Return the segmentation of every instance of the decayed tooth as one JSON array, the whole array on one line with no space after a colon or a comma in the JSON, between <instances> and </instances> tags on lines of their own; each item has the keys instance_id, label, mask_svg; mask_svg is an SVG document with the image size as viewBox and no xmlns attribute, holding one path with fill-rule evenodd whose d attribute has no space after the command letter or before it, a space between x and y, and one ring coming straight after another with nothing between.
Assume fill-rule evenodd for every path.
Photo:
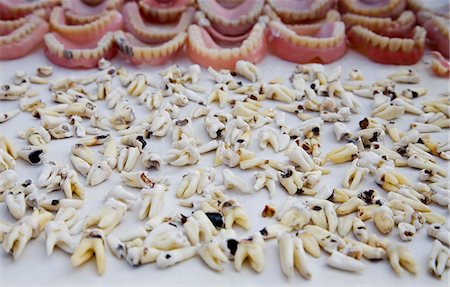
<instances>
[{"instance_id":1,"label":"decayed tooth","mask_svg":"<svg viewBox=\"0 0 450 287\"><path fill-rule=\"evenodd\" d=\"M359 69L355 68L353 69L351 69L349 73L349 79L352 81L360 81L364 80L364 78L361 71Z\"/></svg>"},{"instance_id":2,"label":"decayed tooth","mask_svg":"<svg viewBox=\"0 0 450 287\"><path fill-rule=\"evenodd\" d=\"M155 153L147 151L143 151L142 154L141 161L144 166L149 169L152 168L159 169L162 163L162 159L161 156L157 153Z\"/></svg>"},{"instance_id":3,"label":"decayed tooth","mask_svg":"<svg viewBox=\"0 0 450 287\"><path fill-rule=\"evenodd\" d=\"M238 74L244 77L250 81L252 82L256 82L259 78L259 72L257 67L253 64L247 61L243 60L236 61L235 72Z\"/></svg>"},{"instance_id":4,"label":"decayed tooth","mask_svg":"<svg viewBox=\"0 0 450 287\"><path fill-rule=\"evenodd\" d=\"M276 187L275 183L277 179L267 172L261 171L263 172L256 172L253 174L253 178L255 182L253 187L256 191L260 190L265 187L269 191L269 195L271 199L275 193L276 189Z\"/></svg>"},{"instance_id":5,"label":"decayed tooth","mask_svg":"<svg viewBox=\"0 0 450 287\"><path fill-rule=\"evenodd\" d=\"M25 95L31 84L29 78L25 77L18 84L14 85L0 83L0 100L15 100Z\"/></svg>"},{"instance_id":6,"label":"decayed tooth","mask_svg":"<svg viewBox=\"0 0 450 287\"><path fill-rule=\"evenodd\" d=\"M441 242L438 240L434 240L430 254L428 258L428 271L433 275L439 278L441 278L445 271L445 269L449 267L448 261L450 254L449 250L447 247L443 246Z\"/></svg>"},{"instance_id":7,"label":"decayed tooth","mask_svg":"<svg viewBox=\"0 0 450 287\"><path fill-rule=\"evenodd\" d=\"M354 217L353 220L353 224L352 229L353 227L353 232L355 236L358 240L362 242L367 243L369 237L365 223L359 218L358 217Z\"/></svg>"},{"instance_id":8,"label":"decayed tooth","mask_svg":"<svg viewBox=\"0 0 450 287\"><path fill-rule=\"evenodd\" d=\"M423 169L430 170L437 173L438 174L443 176L447 176L447 171L438 165L438 164L434 163L427 159L422 158L416 155L412 155L412 156L408 158L407 163L408 166L419 169Z\"/></svg>"},{"instance_id":9,"label":"decayed tooth","mask_svg":"<svg viewBox=\"0 0 450 287\"><path fill-rule=\"evenodd\" d=\"M253 191L251 187L240 177L236 175L228 169L224 169L223 174L223 178L224 184L226 189L234 189L240 191L244 193L252 193Z\"/></svg>"},{"instance_id":10,"label":"decayed tooth","mask_svg":"<svg viewBox=\"0 0 450 287\"><path fill-rule=\"evenodd\" d=\"M228 263L229 261L227 257L221 248L219 243L215 242L211 242L204 245L198 248L198 253L207 266L216 271L222 272L223 268L222 263Z\"/></svg>"},{"instance_id":11,"label":"decayed tooth","mask_svg":"<svg viewBox=\"0 0 450 287\"><path fill-rule=\"evenodd\" d=\"M362 254L366 259L371 260L377 260L384 259L386 256L386 252L383 248L377 247L372 246L362 242L353 240L346 238L345 239L346 243L350 243L360 247L362 251Z\"/></svg>"},{"instance_id":12,"label":"decayed tooth","mask_svg":"<svg viewBox=\"0 0 450 287\"><path fill-rule=\"evenodd\" d=\"M400 238L404 241L411 241L415 235L416 233L416 228L412 225L408 223L404 222L402 222L398 224L399 234L400 232Z\"/></svg>"},{"instance_id":13,"label":"decayed tooth","mask_svg":"<svg viewBox=\"0 0 450 287\"><path fill-rule=\"evenodd\" d=\"M45 160L46 158L46 154L42 148L33 146L26 146L18 151L17 153L19 157L23 159L33 165L38 165L42 164Z\"/></svg>"},{"instance_id":14,"label":"decayed tooth","mask_svg":"<svg viewBox=\"0 0 450 287\"><path fill-rule=\"evenodd\" d=\"M11 119L20 113L20 110L16 109L15 109L8 112L0 113L0 123L3 123Z\"/></svg>"},{"instance_id":15,"label":"decayed tooth","mask_svg":"<svg viewBox=\"0 0 450 287\"><path fill-rule=\"evenodd\" d=\"M130 172L135 166L138 160L140 153L139 148L135 147L125 147L120 150L117 161L117 168L119 172L126 171L126 172Z\"/></svg>"},{"instance_id":16,"label":"decayed tooth","mask_svg":"<svg viewBox=\"0 0 450 287\"><path fill-rule=\"evenodd\" d=\"M351 143L349 143L339 148L333 150L329 152L326 156L326 160L331 160L332 162L337 164L340 163L353 160L358 154L359 153L358 148L355 144Z\"/></svg>"},{"instance_id":17,"label":"decayed tooth","mask_svg":"<svg viewBox=\"0 0 450 287\"><path fill-rule=\"evenodd\" d=\"M320 227L312 225L306 225L304 229L308 232L312 234L322 249L331 254L332 252L345 247L345 241L335 234L328 231Z\"/></svg>"},{"instance_id":18,"label":"decayed tooth","mask_svg":"<svg viewBox=\"0 0 450 287\"><path fill-rule=\"evenodd\" d=\"M432 224L432 225L428 227L427 231L429 236L430 236L437 239L442 242L448 246L450 245L450 232L447 230L446 230L444 225L436 224Z\"/></svg>"},{"instance_id":19,"label":"decayed tooth","mask_svg":"<svg viewBox=\"0 0 450 287\"><path fill-rule=\"evenodd\" d=\"M352 134L349 128L344 123L340 122L337 122L333 124L333 128L336 138L337 141L339 141L343 139L348 139L352 137Z\"/></svg>"},{"instance_id":20,"label":"decayed tooth","mask_svg":"<svg viewBox=\"0 0 450 287\"><path fill-rule=\"evenodd\" d=\"M265 240L279 237L281 234L292 231L292 227L279 223L274 223L276 224L270 224L261 229L259 232Z\"/></svg>"},{"instance_id":21,"label":"decayed tooth","mask_svg":"<svg viewBox=\"0 0 450 287\"><path fill-rule=\"evenodd\" d=\"M52 66L46 65L44 66L38 67L36 70L38 76L43 77L49 77L53 74L53 70Z\"/></svg>"},{"instance_id":22,"label":"decayed tooth","mask_svg":"<svg viewBox=\"0 0 450 287\"><path fill-rule=\"evenodd\" d=\"M22 218L25 214L26 209L25 196L24 190L20 187L22 186L17 186L3 193L3 199L10 214L17 219L18 219Z\"/></svg>"},{"instance_id":23,"label":"decayed tooth","mask_svg":"<svg viewBox=\"0 0 450 287\"><path fill-rule=\"evenodd\" d=\"M107 180L112 174L112 170L110 166L109 166L107 162L102 160L103 161L98 161L93 163L88 172L86 181L87 185L91 186L95 186Z\"/></svg>"},{"instance_id":24,"label":"decayed tooth","mask_svg":"<svg viewBox=\"0 0 450 287\"><path fill-rule=\"evenodd\" d=\"M351 257L348 256L336 250L335 250L331 252L331 256L328 257L326 261L328 265L335 268L347 271L354 272L360 272L366 269L368 267L360 261Z\"/></svg>"},{"instance_id":25,"label":"decayed tooth","mask_svg":"<svg viewBox=\"0 0 450 287\"><path fill-rule=\"evenodd\" d=\"M208 104L215 102L219 102L219 107L223 109L228 102L229 101L228 88L226 85L222 84L216 84L208 99Z\"/></svg>"},{"instance_id":26,"label":"decayed tooth","mask_svg":"<svg viewBox=\"0 0 450 287\"><path fill-rule=\"evenodd\" d=\"M302 240L299 237L290 235L287 233L285 233L278 238L279 252L282 270L290 279L293 275L294 269L295 266L299 272L304 278L309 280L311 278L311 274L307 265L306 259L306 255L304 249Z\"/></svg>"},{"instance_id":27,"label":"decayed tooth","mask_svg":"<svg viewBox=\"0 0 450 287\"><path fill-rule=\"evenodd\" d=\"M103 134L95 136L88 138L82 139L78 141L78 144L83 144L87 146L91 146L102 145L108 142L112 139L112 136L109 134Z\"/></svg>"},{"instance_id":28,"label":"decayed tooth","mask_svg":"<svg viewBox=\"0 0 450 287\"><path fill-rule=\"evenodd\" d=\"M417 130L421 133L425 133L440 132L441 130L442 129L438 126L431 124L421 123L415 122L410 124L410 128L413 129Z\"/></svg>"},{"instance_id":29,"label":"decayed tooth","mask_svg":"<svg viewBox=\"0 0 450 287\"><path fill-rule=\"evenodd\" d=\"M93 215L87 217L84 223L84 227L85 229L95 225L100 229L101 229L104 234L108 234L121 222L124 215L127 209L127 205L113 198L109 198L97 214Z\"/></svg>"},{"instance_id":30,"label":"decayed tooth","mask_svg":"<svg viewBox=\"0 0 450 287\"><path fill-rule=\"evenodd\" d=\"M297 171L292 167L290 167L282 171L278 171L277 173L278 179L281 185L285 188L289 195L293 195L297 193L297 192L302 193L302 188L304 184L301 173Z\"/></svg>"},{"instance_id":31,"label":"decayed tooth","mask_svg":"<svg viewBox=\"0 0 450 287\"><path fill-rule=\"evenodd\" d=\"M142 135L130 134L132 135L127 135L122 137L121 139L121 143L128 146L133 147L137 147L141 153L143 149L144 149L147 144L147 143Z\"/></svg>"},{"instance_id":32,"label":"decayed tooth","mask_svg":"<svg viewBox=\"0 0 450 287\"><path fill-rule=\"evenodd\" d=\"M147 171L143 171L129 172L122 171L121 174L122 181L127 185L131 187L138 188L144 188L153 187L157 182L157 180L150 178L148 173Z\"/></svg>"},{"instance_id":33,"label":"decayed tooth","mask_svg":"<svg viewBox=\"0 0 450 287\"><path fill-rule=\"evenodd\" d=\"M416 274L418 270L417 262L409 251L404 245L400 245L392 242L390 242L387 247L387 257L391 265L395 272L400 275L404 272L404 269L413 274Z\"/></svg>"},{"instance_id":34,"label":"decayed tooth","mask_svg":"<svg viewBox=\"0 0 450 287\"><path fill-rule=\"evenodd\" d=\"M196 210L186 221L183 225L186 234L190 241L192 245L197 245L202 242L210 242L213 238L218 232L215 226L212 221L213 218L215 218L214 215L220 219L214 222L219 227L224 227L224 223L221 214L216 212L214 213L206 213L201 210Z\"/></svg>"},{"instance_id":35,"label":"decayed tooth","mask_svg":"<svg viewBox=\"0 0 450 287\"><path fill-rule=\"evenodd\" d=\"M264 86L263 86L262 90L266 98L284 102L288 103L292 103L295 99L296 97L294 92L290 89L280 84L268 84Z\"/></svg>"},{"instance_id":36,"label":"decayed tooth","mask_svg":"<svg viewBox=\"0 0 450 287\"><path fill-rule=\"evenodd\" d=\"M167 268L176 264L182 262L191 258L197 255L197 247L191 246L190 247L186 247L163 252L158 255L156 262L156 266L159 268Z\"/></svg>"},{"instance_id":37,"label":"decayed tooth","mask_svg":"<svg viewBox=\"0 0 450 287\"><path fill-rule=\"evenodd\" d=\"M299 230L303 228L307 224L308 224L311 218L311 214L301 202L290 195L287 200L282 204L281 208L277 211L276 216L280 223L295 230Z\"/></svg>"},{"instance_id":38,"label":"decayed tooth","mask_svg":"<svg viewBox=\"0 0 450 287\"><path fill-rule=\"evenodd\" d=\"M134 97L140 96L140 95L145 89L147 85L147 79L145 75L139 73L135 75L127 87L127 92L132 96L136 96Z\"/></svg>"},{"instance_id":39,"label":"decayed tooth","mask_svg":"<svg viewBox=\"0 0 450 287\"><path fill-rule=\"evenodd\" d=\"M103 275L105 268L105 257L104 238L104 234L102 230L98 229L87 229L84 233L82 238L71 257L71 262L73 267L77 267L88 261L91 257L95 255L97 270L98 275Z\"/></svg>"},{"instance_id":40,"label":"decayed tooth","mask_svg":"<svg viewBox=\"0 0 450 287\"><path fill-rule=\"evenodd\" d=\"M145 188L141 190L142 201L139 213L139 219L142 220L149 218L149 219L157 215L161 209L164 203L164 193L165 193L164 189L161 185L157 184L151 188Z\"/></svg>"},{"instance_id":41,"label":"decayed tooth","mask_svg":"<svg viewBox=\"0 0 450 287\"><path fill-rule=\"evenodd\" d=\"M337 228L338 224L338 218L334 208L334 204L328 200L312 198L307 200L307 204L311 215L311 219L314 224L330 231L331 232L335 232Z\"/></svg>"},{"instance_id":42,"label":"decayed tooth","mask_svg":"<svg viewBox=\"0 0 450 287\"><path fill-rule=\"evenodd\" d=\"M58 211L64 209L73 208L77 208L77 209L82 207L84 203L84 201L80 199L49 199L45 198L42 200L38 201L38 205L48 211ZM26 199L27 201L28 199L28 195Z\"/></svg>"},{"instance_id":43,"label":"decayed tooth","mask_svg":"<svg viewBox=\"0 0 450 287\"><path fill-rule=\"evenodd\" d=\"M387 78L397 83L412 84L416 84L420 82L420 75L415 71L411 69L407 69L409 70L400 70L389 75L388 76Z\"/></svg>"},{"instance_id":44,"label":"decayed tooth","mask_svg":"<svg viewBox=\"0 0 450 287\"><path fill-rule=\"evenodd\" d=\"M69 104L68 108L65 111L66 116L77 115L81 117L88 118L92 117L93 116L98 112L96 107L93 103L88 100L83 100L85 101L81 101Z\"/></svg>"},{"instance_id":45,"label":"decayed tooth","mask_svg":"<svg viewBox=\"0 0 450 287\"><path fill-rule=\"evenodd\" d=\"M359 208L358 207L366 205L366 204L364 201L357 197L352 197L347 201L342 204L336 209L336 213L341 216L349 214L357 210Z\"/></svg>"},{"instance_id":46,"label":"decayed tooth","mask_svg":"<svg viewBox=\"0 0 450 287\"><path fill-rule=\"evenodd\" d=\"M242 228L247 229L250 227L249 220L244 208L234 199L225 200L221 202L219 207L223 214L225 223L225 229L231 229L235 223L241 226Z\"/></svg>"},{"instance_id":47,"label":"decayed tooth","mask_svg":"<svg viewBox=\"0 0 450 287\"><path fill-rule=\"evenodd\" d=\"M47 255L51 255L53 252L55 246L56 246L68 254L72 254L74 251L78 242L77 242L75 238L71 236L68 226L62 221L56 221L56 220L48 223L45 227L46 245Z\"/></svg>"},{"instance_id":48,"label":"decayed tooth","mask_svg":"<svg viewBox=\"0 0 450 287\"><path fill-rule=\"evenodd\" d=\"M265 258L264 241L259 233L258 233L253 236L247 239L240 240L237 247L234 259L234 266L237 271L240 271L242 268L242 263L247 259L253 269L257 272L262 272L264 268L265 262Z\"/></svg>"}]
</instances>

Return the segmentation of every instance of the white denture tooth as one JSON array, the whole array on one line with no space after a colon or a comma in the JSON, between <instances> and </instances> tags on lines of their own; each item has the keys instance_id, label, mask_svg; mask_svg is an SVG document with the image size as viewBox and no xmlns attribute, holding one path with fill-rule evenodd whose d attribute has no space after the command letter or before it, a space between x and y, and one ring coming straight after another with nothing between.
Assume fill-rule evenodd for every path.
<instances>
[{"instance_id":1,"label":"white denture tooth","mask_svg":"<svg viewBox=\"0 0 450 287\"><path fill-rule=\"evenodd\" d=\"M25 147L20 149L17 153L19 157L23 159L29 163L33 165L39 165L43 164L47 156L43 149L39 147L31 146L27 146Z\"/></svg>"},{"instance_id":2,"label":"white denture tooth","mask_svg":"<svg viewBox=\"0 0 450 287\"><path fill-rule=\"evenodd\" d=\"M197 255L197 251L198 247L190 246L188 247L181 248L177 249L174 249L170 251L166 251L159 254L156 261L156 266L159 268L167 268L184 261L189 259Z\"/></svg>"},{"instance_id":3,"label":"white denture tooth","mask_svg":"<svg viewBox=\"0 0 450 287\"><path fill-rule=\"evenodd\" d=\"M75 249L71 257L71 262L73 267L77 267L83 264L95 255L97 271L98 274L102 276L105 271L105 259L104 234L102 230L98 229L89 229L85 231L81 240L77 247Z\"/></svg>"},{"instance_id":4,"label":"white denture tooth","mask_svg":"<svg viewBox=\"0 0 450 287\"><path fill-rule=\"evenodd\" d=\"M258 81L259 77L259 71L257 67L253 64L247 61L243 60L240 60L236 62L235 68L235 72L240 75L252 82L254 82Z\"/></svg>"},{"instance_id":5,"label":"white denture tooth","mask_svg":"<svg viewBox=\"0 0 450 287\"><path fill-rule=\"evenodd\" d=\"M237 271L240 271L242 268L242 264L247 258L251 267L257 272L262 272L264 268L265 262L265 258L264 241L258 233L253 236L247 239L240 240L237 247L234 259L234 266Z\"/></svg>"},{"instance_id":6,"label":"white denture tooth","mask_svg":"<svg viewBox=\"0 0 450 287\"><path fill-rule=\"evenodd\" d=\"M448 259L450 255L449 249L447 247L443 246L441 242L438 240L434 240L430 254L428 258L428 271L433 275L439 278L441 278L444 274L445 270L449 267Z\"/></svg>"},{"instance_id":7,"label":"white denture tooth","mask_svg":"<svg viewBox=\"0 0 450 287\"><path fill-rule=\"evenodd\" d=\"M223 178L224 184L226 189L234 189L244 193L252 193L253 191L251 187L240 177L236 175L228 169L224 169L223 174Z\"/></svg>"},{"instance_id":8,"label":"white denture tooth","mask_svg":"<svg viewBox=\"0 0 450 287\"><path fill-rule=\"evenodd\" d=\"M363 271L368 267L360 261L351 257L348 256L338 251L334 250L328 258L327 257L326 263L332 267L342 270L348 271L351 272L361 272Z\"/></svg>"}]
</instances>

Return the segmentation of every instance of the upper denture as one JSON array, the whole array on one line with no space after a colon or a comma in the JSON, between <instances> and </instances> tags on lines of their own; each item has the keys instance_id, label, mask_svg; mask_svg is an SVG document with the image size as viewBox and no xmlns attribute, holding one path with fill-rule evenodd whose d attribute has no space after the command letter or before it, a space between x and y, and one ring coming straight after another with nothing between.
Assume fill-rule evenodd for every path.
<instances>
[{"instance_id":1,"label":"upper denture","mask_svg":"<svg viewBox=\"0 0 450 287\"><path fill-rule=\"evenodd\" d=\"M133 2L125 4L123 9L124 25L126 30L130 32L141 41L147 43L159 43L167 41L173 38L178 34L187 30L188 26L192 23L195 13L195 9L192 7L187 8L182 14L179 19L178 22L162 24L148 22L144 20L140 14L138 5Z\"/></svg>"},{"instance_id":2,"label":"upper denture","mask_svg":"<svg viewBox=\"0 0 450 287\"><path fill-rule=\"evenodd\" d=\"M7 20L12 20L17 18L22 17L35 11L42 8L49 9L59 4L60 0L46 0L38 1L16 0L0 0L0 19Z\"/></svg>"},{"instance_id":3,"label":"upper denture","mask_svg":"<svg viewBox=\"0 0 450 287\"><path fill-rule=\"evenodd\" d=\"M62 0L61 5L65 11L66 18L69 24L82 24L90 22L101 16L109 10L116 9L122 4L123 0L103 0L97 1L96 5L91 5L86 3L82 0Z\"/></svg>"},{"instance_id":4,"label":"upper denture","mask_svg":"<svg viewBox=\"0 0 450 287\"><path fill-rule=\"evenodd\" d=\"M339 0L339 7L341 11L345 13L347 12L366 16L379 17L397 17L406 7L406 0Z\"/></svg>"},{"instance_id":5,"label":"upper denture","mask_svg":"<svg viewBox=\"0 0 450 287\"><path fill-rule=\"evenodd\" d=\"M66 20L64 12L61 7L55 7L52 11L50 17L50 25L53 30L58 33L64 35L64 37L72 41L82 43L95 41L101 38L106 32L118 30L122 28L122 16L117 10L111 10L102 15L91 22L77 25L69 25Z\"/></svg>"},{"instance_id":6,"label":"upper denture","mask_svg":"<svg viewBox=\"0 0 450 287\"><path fill-rule=\"evenodd\" d=\"M175 21L187 8L189 6L194 4L194 0L175 0L171 1L157 0L139 0L139 6L141 11L148 19L153 21L162 23Z\"/></svg>"},{"instance_id":7,"label":"upper denture","mask_svg":"<svg viewBox=\"0 0 450 287\"><path fill-rule=\"evenodd\" d=\"M427 30L427 35L429 39L433 42L437 50L441 53L446 57L449 58L450 42L450 27L449 29L450 22L448 19L439 16L426 11L421 11L417 14L419 23Z\"/></svg>"},{"instance_id":8,"label":"upper denture","mask_svg":"<svg viewBox=\"0 0 450 287\"><path fill-rule=\"evenodd\" d=\"M315 20L319 19L324 18L326 14L331 8L334 2L333 0L269 0L268 2L272 8L278 15L284 23L298 23L302 22Z\"/></svg>"}]
</instances>

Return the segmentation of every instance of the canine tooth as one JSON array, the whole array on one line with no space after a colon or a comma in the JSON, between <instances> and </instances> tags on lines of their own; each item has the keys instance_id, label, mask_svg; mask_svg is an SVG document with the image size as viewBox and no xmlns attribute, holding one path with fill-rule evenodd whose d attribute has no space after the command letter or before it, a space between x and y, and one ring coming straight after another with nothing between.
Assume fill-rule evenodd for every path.
<instances>
[{"instance_id":1,"label":"canine tooth","mask_svg":"<svg viewBox=\"0 0 450 287\"><path fill-rule=\"evenodd\" d=\"M197 255L197 247L191 246L190 247L186 247L163 252L158 255L156 262L156 266L159 268L167 268L184 261L189 259Z\"/></svg>"},{"instance_id":2,"label":"canine tooth","mask_svg":"<svg viewBox=\"0 0 450 287\"><path fill-rule=\"evenodd\" d=\"M42 164L45 160L46 158L46 154L43 149L38 147L32 146L26 146L18 151L17 153L19 157L23 159L29 163L33 165L38 165Z\"/></svg>"},{"instance_id":3,"label":"canine tooth","mask_svg":"<svg viewBox=\"0 0 450 287\"><path fill-rule=\"evenodd\" d=\"M84 233L82 238L71 257L71 262L73 267L77 267L81 265L95 255L97 270L98 275L103 275L105 268L105 261L104 234L102 230L98 229L87 229Z\"/></svg>"},{"instance_id":4,"label":"canine tooth","mask_svg":"<svg viewBox=\"0 0 450 287\"><path fill-rule=\"evenodd\" d=\"M416 274L418 270L417 262L412 255L404 245L400 245L395 243L390 243L387 247L387 257L392 267L397 274L402 274L405 269L411 273Z\"/></svg>"},{"instance_id":5,"label":"canine tooth","mask_svg":"<svg viewBox=\"0 0 450 287\"><path fill-rule=\"evenodd\" d=\"M447 230L446 230L444 226L439 224L433 224L429 226L427 230L428 235L432 237L437 239L442 242L448 246L450 245L450 232Z\"/></svg>"},{"instance_id":6,"label":"canine tooth","mask_svg":"<svg viewBox=\"0 0 450 287\"><path fill-rule=\"evenodd\" d=\"M444 246L443 246L441 242L437 240L434 240L430 254L428 258L428 271L433 275L439 278L441 278L444 273L446 268L448 268L448 259L450 255L449 249Z\"/></svg>"},{"instance_id":7,"label":"canine tooth","mask_svg":"<svg viewBox=\"0 0 450 287\"><path fill-rule=\"evenodd\" d=\"M228 169L223 170L223 178L224 184L226 189L235 189L241 191L239 192L248 193L252 193L253 191L251 188L243 179L236 175Z\"/></svg>"},{"instance_id":8,"label":"canine tooth","mask_svg":"<svg viewBox=\"0 0 450 287\"><path fill-rule=\"evenodd\" d=\"M327 264L335 268L347 271L354 272L361 272L367 268L368 267L361 262L338 251L334 250L333 250L330 256L326 259Z\"/></svg>"},{"instance_id":9,"label":"canine tooth","mask_svg":"<svg viewBox=\"0 0 450 287\"><path fill-rule=\"evenodd\" d=\"M17 186L3 193L3 199L10 214L17 219L18 219L22 218L25 214L26 210L25 195L24 190L19 187L21 186Z\"/></svg>"}]
</instances>

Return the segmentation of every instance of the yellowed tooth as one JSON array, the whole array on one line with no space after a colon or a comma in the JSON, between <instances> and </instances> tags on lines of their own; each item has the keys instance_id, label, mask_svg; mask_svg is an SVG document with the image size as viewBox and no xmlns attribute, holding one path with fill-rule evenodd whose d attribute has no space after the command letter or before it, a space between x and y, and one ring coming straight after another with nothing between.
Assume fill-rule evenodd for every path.
<instances>
[{"instance_id":1,"label":"yellowed tooth","mask_svg":"<svg viewBox=\"0 0 450 287\"><path fill-rule=\"evenodd\" d=\"M402 42L402 40L398 38L393 38L389 40L389 50L392 52L398 51L400 49Z\"/></svg>"}]
</instances>

